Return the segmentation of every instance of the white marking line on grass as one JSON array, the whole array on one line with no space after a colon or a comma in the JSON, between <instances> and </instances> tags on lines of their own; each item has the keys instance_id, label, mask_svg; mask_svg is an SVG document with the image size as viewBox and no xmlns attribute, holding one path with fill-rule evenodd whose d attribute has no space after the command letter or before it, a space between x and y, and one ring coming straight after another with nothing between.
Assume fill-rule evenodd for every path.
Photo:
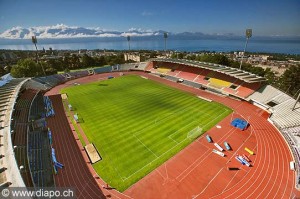
<instances>
[{"instance_id":1,"label":"white marking line on grass","mask_svg":"<svg viewBox=\"0 0 300 199\"><path fill-rule=\"evenodd\" d=\"M171 134L167 137L178 144L179 143L170 136L174 134L172 134ZM176 132L177 132L177 131L176 130Z\"/></svg>"},{"instance_id":2,"label":"white marking line on grass","mask_svg":"<svg viewBox=\"0 0 300 199\"><path fill-rule=\"evenodd\" d=\"M179 109L179 110L172 113L165 114L164 117L157 117L153 123L148 125L147 126L147 127L140 131L136 132L135 131L135 135L139 135L145 131L146 129L151 128L154 126L156 126L160 123L172 116L175 115L175 116L178 115L180 116L180 113L187 111L191 111L193 113L197 112L202 114L208 116L209 119L210 115L204 111L207 111L205 110L198 110L196 111L190 108L191 107L185 107L187 108ZM220 108L220 105L218 105L214 108ZM201 108L210 107L207 105L206 107L206 105ZM223 108L225 111L229 111L227 109ZM208 109L206 110L210 110L212 109Z\"/></svg>"},{"instance_id":3,"label":"white marking line on grass","mask_svg":"<svg viewBox=\"0 0 300 199\"><path fill-rule=\"evenodd\" d=\"M201 127L202 129L213 121L221 116L225 113L228 113L226 112L230 110L228 110L224 108L223 108L225 111L223 113L213 120L207 123L203 126ZM180 130L178 130L173 133L168 136L170 137L174 134L178 132ZM192 124L192 122L190 123L187 125L182 128L184 128L190 124ZM202 113L209 116L210 116L210 115L206 113ZM210 120L210 117L207 117L207 120ZM194 121L193 122L198 121L194 119ZM196 127L195 128L199 127L199 125ZM200 111L199 111L197 112L202 112ZM216 107L218 107L217 105ZM206 121L205 119L204 121Z\"/></svg>"},{"instance_id":4,"label":"white marking line on grass","mask_svg":"<svg viewBox=\"0 0 300 199\"><path fill-rule=\"evenodd\" d=\"M149 150L147 151L149 151L154 155L157 157L158 157L155 153L144 144L137 136L133 134L133 136L137 139L138 139L139 142Z\"/></svg>"},{"instance_id":5,"label":"white marking line on grass","mask_svg":"<svg viewBox=\"0 0 300 199\"><path fill-rule=\"evenodd\" d=\"M170 149L166 151L162 154L147 164L142 167L138 170L127 177L125 177L123 181L125 181L130 178L130 177L134 175L146 167L154 162L165 154L169 152L171 150L176 147L180 144L188 139L189 138L186 138L184 139L174 146L170 148ZM203 128L208 125L212 122L219 118L220 117L224 114L228 112L228 111L230 111L224 108L224 110L226 110L226 111L219 115L219 116L212 120L202 127ZM140 142L143 144L141 141Z\"/></svg>"},{"instance_id":6,"label":"white marking line on grass","mask_svg":"<svg viewBox=\"0 0 300 199\"><path fill-rule=\"evenodd\" d=\"M120 174L118 170L114 165L115 164L110 164L118 175L122 180L124 182L125 181L123 176L121 175ZM104 148L101 148L104 153L104 154L107 158L108 156L109 162L112 162L110 156L109 155L105 155L107 154Z\"/></svg>"}]
</instances>

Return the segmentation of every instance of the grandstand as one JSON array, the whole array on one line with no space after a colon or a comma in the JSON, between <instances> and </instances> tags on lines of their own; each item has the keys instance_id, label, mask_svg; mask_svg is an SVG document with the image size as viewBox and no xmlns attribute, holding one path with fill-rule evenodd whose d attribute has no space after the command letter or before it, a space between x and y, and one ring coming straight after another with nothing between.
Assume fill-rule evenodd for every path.
<instances>
[{"instance_id":1,"label":"grandstand","mask_svg":"<svg viewBox=\"0 0 300 199\"><path fill-rule=\"evenodd\" d=\"M266 79L250 73L238 69L216 64L188 60L166 59L151 59L148 61L153 63L148 65L145 70L155 74L166 74L170 76L190 81L198 84L197 87L202 87L206 89L211 87L211 90L216 90L220 93L237 97L238 98L244 99L253 93L263 85Z\"/></svg>"},{"instance_id":2,"label":"grandstand","mask_svg":"<svg viewBox=\"0 0 300 199\"><path fill-rule=\"evenodd\" d=\"M33 124L35 120L44 117L43 93L38 90L32 89L37 81L30 79L15 79L12 78L1 82L2 86L0 87L1 117L1 126L0 130L1 134L1 145L0 150L2 159L1 164L1 180L0 184L4 186L8 185L22 187L49 187L54 186L52 171L52 165L49 157L49 144L45 138L43 130L43 126L38 126ZM43 82L49 85L54 81L53 77L39 78L50 82ZM40 83L36 84L40 89Z\"/></svg>"},{"instance_id":3,"label":"grandstand","mask_svg":"<svg viewBox=\"0 0 300 199\"><path fill-rule=\"evenodd\" d=\"M0 102L1 108L0 130L1 138L0 137L1 144L0 150L1 158L1 174L0 183L2 187L8 186L10 185L23 187L26 185L31 185L30 180L26 181L28 175L28 171L19 171L18 164L26 162L22 157L24 157L24 147L18 148L13 146L12 134L15 135L14 130L10 127L18 123L12 119L12 112L18 95L21 90L22 86L27 80L22 78L18 79L14 79L10 76L6 76L1 78L0 85ZM18 126L18 129L15 131L22 131L23 124L22 126ZM14 154L14 150L17 154L18 158L10 154ZM24 142L24 140L18 140L17 142ZM22 177L26 178L24 181Z\"/></svg>"},{"instance_id":4,"label":"grandstand","mask_svg":"<svg viewBox=\"0 0 300 199\"><path fill-rule=\"evenodd\" d=\"M254 93L247 98L248 101L261 108L269 111L271 115L270 119L279 129L283 129L287 128L300 126L300 103L295 100L294 98L279 90L269 85L265 85L259 89Z\"/></svg>"}]
</instances>

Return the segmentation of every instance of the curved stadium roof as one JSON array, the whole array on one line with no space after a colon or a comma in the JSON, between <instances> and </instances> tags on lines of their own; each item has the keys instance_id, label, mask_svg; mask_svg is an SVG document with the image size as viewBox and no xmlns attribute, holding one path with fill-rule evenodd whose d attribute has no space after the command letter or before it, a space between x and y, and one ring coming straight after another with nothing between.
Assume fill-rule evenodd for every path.
<instances>
[{"instance_id":1,"label":"curved stadium roof","mask_svg":"<svg viewBox=\"0 0 300 199\"><path fill-rule=\"evenodd\" d=\"M171 63L180 64L186 65L194 67L203 68L221 73L234 77L248 83L254 83L266 81L267 80L263 77L258 76L252 73L241 70L234 68L222 65L204 62L201 62L192 60L180 59L160 58L152 58L154 59L150 59L147 61L167 62Z\"/></svg>"}]
</instances>

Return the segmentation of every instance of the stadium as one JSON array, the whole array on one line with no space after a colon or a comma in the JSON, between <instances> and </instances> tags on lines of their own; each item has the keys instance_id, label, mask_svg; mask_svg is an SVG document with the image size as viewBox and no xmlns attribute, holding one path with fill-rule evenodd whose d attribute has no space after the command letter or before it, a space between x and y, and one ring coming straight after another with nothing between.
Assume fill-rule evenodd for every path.
<instances>
[{"instance_id":1,"label":"stadium","mask_svg":"<svg viewBox=\"0 0 300 199\"><path fill-rule=\"evenodd\" d=\"M216 64L181 59L155 58L146 62L109 66L80 71L35 78L13 78L9 75L3 76L0 82L0 143L1 165L0 182L2 188L17 187L71 187L75 189L77 198L299 198L300 171L300 107L299 100L265 83L264 78L238 69Z\"/></svg>"}]
</instances>

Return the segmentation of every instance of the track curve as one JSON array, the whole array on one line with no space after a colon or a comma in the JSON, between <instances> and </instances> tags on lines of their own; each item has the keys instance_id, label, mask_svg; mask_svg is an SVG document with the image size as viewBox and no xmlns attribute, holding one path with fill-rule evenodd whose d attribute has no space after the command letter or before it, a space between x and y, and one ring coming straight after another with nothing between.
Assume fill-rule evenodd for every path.
<instances>
[{"instance_id":1,"label":"track curve","mask_svg":"<svg viewBox=\"0 0 300 199\"><path fill-rule=\"evenodd\" d=\"M222 159L211 152L212 146L205 141L204 135L199 138L180 152L125 191L123 195L114 190L111 191L113 198L228 198L293 198L300 197L299 191L295 190L295 173L289 169L289 162L293 160L292 155L286 142L278 130L266 120L266 114L260 109L246 102L238 101L227 97L223 97L170 81L142 72L130 72L130 74L142 75L148 78L188 92L208 98L225 105L233 109L234 113L219 123L222 127L222 131L214 127L206 133L212 136L214 140L221 143L228 139L233 147L233 151L226 152L226 157ZM70 166L70 171L67 171L64 178L56 178L58 186L63 185L82 184L80 176L93 177L85 172L73 177L74 172L71 170L78 170L77 166ZM91 76L85 77L67 82L52 89L45 95L53 95L57 94L61 88L69 86L75 82L82 83L97 81L107 77L108 74L99 74ZM252 167L243 167L233 158L237 154L246 154L244 150L245 145L255 151L255 155L250 156ZM242 117L249 120L250 126L246 131L242 132L237 130L230 126L231 117ZM71 145L63 135L55 141L60 145L68 147L68 151L72 151L79 146ZM227 166L233 166L240 167L239 171L233 172L227 170ZM58 156L67 156L72 154L62 154L65 149L58 146L59 152ZM54 118L53 125L59 127L63 131L67 131L62 124L57 124ZM65 161L75 162L73 158L80 159L77 153L77 157L73 156ZM88 185L84 186L80 185L91 194L93 193ZM81 168L88 166L82 163L82 158L80 165ZM119 73L111 73L110 75L118 76ZM73 135L67 138L75 140Z\"/></svg>"}]
</instances>

